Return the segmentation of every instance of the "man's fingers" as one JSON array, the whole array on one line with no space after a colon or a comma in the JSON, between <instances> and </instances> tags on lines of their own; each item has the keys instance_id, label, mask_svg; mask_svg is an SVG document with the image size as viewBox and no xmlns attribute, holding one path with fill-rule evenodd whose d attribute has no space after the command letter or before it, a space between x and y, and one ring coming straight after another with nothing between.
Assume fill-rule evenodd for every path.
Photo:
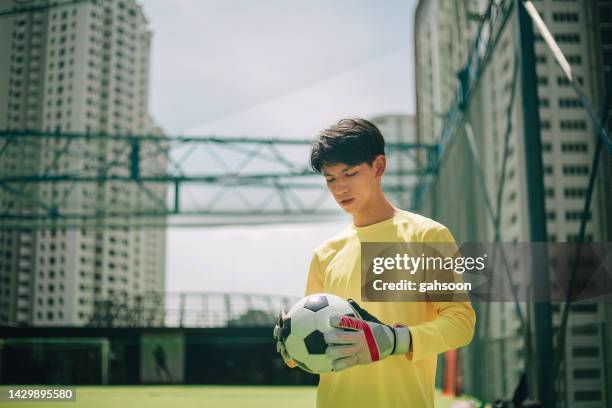
<instances>
[{"instance_id":1,"label":"man's fingers","mask_svg":"<svg viewBox=\"0 0 612 408\"><path fill-rule=\"evenodd\" d=\"M357 302L352 299L349 299L347 300L359 318L363 318L362 312L363 310Z\"/></svg>"},{"instance_id":2,"label":"man's fingers","mask_svg":"<svg viewBox=\"0 0 612 408\"><path fill-rule=\"evenodd\" d=\"M283 342L282 341L278 341L277 344L277 352L284 356L285 355L290 358L285 346Z\"/></svg>"},{"instance_id":3,"label":"man's fingers","mask_svg":"<svg viewBox=\"0 0 612 408\"><path fill-rule=\"evenodd\" d=\"M284 345L285 344L280 341L276 342L276 347L277 351L281 356L286 365L292 368L296 367L297 365L294 360L290 357Z\"/></svg>"},{"instance_id":4,"label":"man's fingers","mask_svg":"<svg viewBox=\"0 0 612 408\"><path fill-rule=\"evenodd\" d=\"M282 308L279 312L277 320L277 326L282 326L287 317L286 311L283 309Z\"/></svg>"},{"instance_id":5,"label":"man's fingers","mask_svg":"<svg viewBox=\"0 0 612 408\"><path fill-rule=\"evenodd\" d=\"M327 344L355 344L359 342L362 334L359 332L355 332L336 330L335 330L324 333L324 338Z\"/></svg>"},{"instance_id":6,"label":"man's fingers","mask_svg":"<svg viewBox=\"0 0 612 408\"><path fill-rule=\"evenodd\" d=\"M278 340L280 336L280 327L279 325L275 325L273 332L273 336L275 340Z\"/></svg>"},{"instance_id":7,"label":"man's fingers","mask_svg":"<svg viewBox=\"0 0 612 408\"><path fill-rule=\"evenodd\" d=\"M330 326L350 330L361 330L364 323L362 320L354 318L350 316L333 314L329 316L329 322Z\"/></svg>"},{"instance_id":8,"label":"man's fingers","mask_svg":"<svg viewBox=\"0 0 612 408\"><path fill-rule=\"evenodd\" d=\"M291 368L295 367L297 365L295 362L283 348L280 353L285 363L286 364Z\"/></svg>"},{"instance_id":9,"label":"man's fingers","mask_svg":"<svg viewBox=\"0 0 612 408\"><path fill-rule=\"evenodd\" d=\"M338 359L332 362L333 370L334 371L340 371L358 364L358 358L357 354L352 356L347 357L339 359Z\"/></svg>"},{"instance_id":10,"label":"man's fingers","mask_svg":"<svg viewBox=\"0 0 612 408\"><path fill-rule=\"evenodd\" d=\"M281 352L280 352L284 362L285 362L285 364L291 368L293 368L297 366L297 365L294 360L290 357L284 348L283 348Z\"/></svg>"},{"instance_id":11,"label":"man's fingers","mask_svg":"<svg viewBox=\"0 0 612 408\"><path fill-rule=\"evenodd\" d=\"M340 345L338 346L329 346L326 350L326 354L330 359L335 360L341 358L352 356L358 354L360 348L356 345Z\"/></svg>"}]
</instances>

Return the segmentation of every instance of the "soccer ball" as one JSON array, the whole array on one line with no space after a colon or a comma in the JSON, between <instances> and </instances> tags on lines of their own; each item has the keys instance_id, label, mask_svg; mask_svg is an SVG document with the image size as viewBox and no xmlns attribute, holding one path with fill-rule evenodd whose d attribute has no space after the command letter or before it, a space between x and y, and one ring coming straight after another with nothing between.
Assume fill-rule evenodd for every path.
<instances>
[{"instance_id":1,"label":"soccer ball","mask_svg":"<svg viewBox=\"0 0 612 408\"><path fill-rule=\"evenodd\" d=\"M324 333L331 330L336 330L329 325L329 315L334 314L356 316L354 310L347 301L333 294L324 293L306 296L293 305L289 311L281 332L281 336L284 341L287 352L301 369L315 374L333 371L332 362L325 354L327 345L324 339Z\"/></svg>"}]
</instances>

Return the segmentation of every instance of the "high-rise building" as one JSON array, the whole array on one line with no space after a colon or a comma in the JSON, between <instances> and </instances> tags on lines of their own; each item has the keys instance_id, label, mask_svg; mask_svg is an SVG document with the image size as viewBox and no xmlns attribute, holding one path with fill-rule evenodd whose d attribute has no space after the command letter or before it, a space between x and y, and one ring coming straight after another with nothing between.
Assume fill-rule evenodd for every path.
<instances>
[{"instance_id":1,"label":"high-rise building","mask_svg":"<svg viewBox=\"0 0 612 408\"><path fill-rule=\"evenodd\" d=\"M598 114L607 115L607 131L612 135L612 2L605 0L589 1L590 8L586 7L586 13L589 18L591 30L589 34L591 40L590 47L595 51L590 53L591 65L591 70L590 74L593 78L595 104L598 108ZM606 158L605 149L603 149L597 182L602 193L600 194L601 220L603 224L603 242L612 242L612 190L612 161ZM612 345L612 323L612 307L608 304L603 311L603 321L608 323L598 324L600 332L600 337L608 347L608 353ZM603 373L612 373L612 360L603 357ZM612 389L612 375L607 375L603 380L604 389L608 390ZM612 395L608 391L607 395L608 401L612 401ZM602 111L607 106L607 112Z\"/></svg>"},{"instance_id":2,"label":"high-rise building","mask_svg":"<svg viewBox=\"0 0 612 408\"><path fill-rule=\"evenodd\" d=\"M383 188L387 184L407 187L405 191L401 191L393 192L392 197L396 200L395 204L407 210L412 204L412 196L410 186L414 185L416 177L412 174L417 170L416 161L416 154L413 152L394 150L387 147L386 151L387 155L387 162L386 175L383 181ZM407 114L386 114L371 118L371 122L375 124L379 129L384 137L387 144L400 143L415 143L416 139L415 131L414 116Z\"/></svg>"},{"instance_id":3,"label":"high-rise building","mask_svg":"<svg viewBox=\"0 0 612 408\"><path fill-rule=\"evenodd\" d=\"M549 242L576 242L588 183L591 161L595 150L596 136L589 116L540 35L535 33L535 62L541 131L547 233ZM519 81L515 101L509 116L508 110L514 85L513 76L517 58L518 28L515 11L497 42L489 64L483 72L465 113L467 121L472 127L489 197L494 200L499 189L504 139L510 124L509 144L500 223L501 242L529 242L528 194L526 185L525 150L522 134L522 111ZM433 142L440 136L444 116L454 100L459 83L456 74L466 65L466 55L472 43L451 32L452 27L465 27L471 38L486 4L482 2L452 2L421 0L417 7L415 23L416 61L417 137L420 142ZM605 68L609 53L605 45L610 31L610 2L595 2L542 0L533 2L568 60L588 99L602 106L601 84L609 75L609 68ZM566 348L565 380L559 391L561 400L573 407L604 407L611 397L606 391L612 375L603 358L610 347L609 306L603 303L572 305ZM490 321L479 321L488 332L479 338L479 354L487 360L480 382L466 381L484 397L490 399L510 396L524 370L527 350L514 307L512 303L491 303L489 312L478 317L489 316ZM463 215L457 214L455 202L440 202L456 195L453 183L437 183L435 192L428 196L429 208L437 208L436 216L460 237L487 242L494 241L492 224L483 213L467 208ZM591 242L609 242L610 177L608 164L595 189L585 239ZM460 128L461 138L450 148L455 150L445 160L446 173L459 172L475 160L465 141L466 129ZM553 304L552 327L559 328L561 304ZM449 9L468 4L468 10L458 15L459 23L451 18ZM487 227L465 231L465 225L479 225ZM485 199L478 186L467 191L478 191L481 202ZM503 9L510 1L492 3ZM515 270L522 260L509 260ZM466 178L458 183L474 184ZM474 171L470 177L478 177Z\"/></svg>"},{"instance_id":4,"label":"high-rise building","mask_svg":"<svg viewBox=\"0 0 612 408\"><path fill-rule=\"evenodd\" d=\"M477 26L474 22L478 20L478 13L483 9L487 2L483 0L453 1L435 0L419 1L416 9L414 30L415 46L415 70L417 110L416 115L417 134L421 143L434 143L441 133L444 117L453 101L457 87L457 71L465 62L470 42Z\"/></svg>"},{"instance_id":5,"label":"high-rise building","mask_svg":"<svg viewBox=\"0 0 612 408\"><path fill-rule=\"evenodd\" d=\"M0 129L119 134L163 134L149 114L149 61L152 34L141 5L135 0L82 1L60 2L45 0L0 0ZM123 299L148 292L163 293L165 285L165 229L115 227L83 228L0 229L0 323L35 325L87 325L98 305L109 299ZM43 173L51 169L57 172L76 173L88 168L92 161L102 164L127 158L128 152L121 151L122 143L103 139L87 140L79 139L81 156L55 155L58 145L9 146L0 164L0 172L6 174ZM42 202L63 203L68 207L94 212L101 208L138 208L149 199L141 189L125 183L62 183L30 185L22 194L29 194ZM16 201L9 192L3 189L0 193L0 209L29 210L35 205ZM156 162L142 162L143 167L165 170L164 160ZM164 187L149 188L164 200Z\"/></svg>"}]
</instances>

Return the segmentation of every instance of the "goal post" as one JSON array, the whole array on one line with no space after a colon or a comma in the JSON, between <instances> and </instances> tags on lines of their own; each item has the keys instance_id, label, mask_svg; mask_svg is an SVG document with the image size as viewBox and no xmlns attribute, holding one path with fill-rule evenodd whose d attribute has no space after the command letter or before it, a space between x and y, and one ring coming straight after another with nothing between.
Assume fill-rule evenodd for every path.
<instances>
[{"instance_id":1,"label":"goal post","mask_svg":"<svg viewBox=\"0 0 612 408\"><path fill-rule=\"evenodd\" d=\"M108 384L109 366L110 342L109 338L25 338L13 337L11 338L0 338L0 383L23 384L31 383L42 384Z\"/></svg>"}]
</instances>

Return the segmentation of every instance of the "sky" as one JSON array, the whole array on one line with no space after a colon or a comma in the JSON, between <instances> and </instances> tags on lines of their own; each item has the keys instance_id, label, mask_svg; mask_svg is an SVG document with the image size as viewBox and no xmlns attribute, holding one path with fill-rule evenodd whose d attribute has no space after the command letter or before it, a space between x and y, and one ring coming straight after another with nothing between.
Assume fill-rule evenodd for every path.
<instances>
[{"instance_id":1,"label":"sky","mask_svg":"<svg viewBox=\"0 0 612 408\"><path fill-rule=\"evenodd\" d=\"M414 113L413 48L412 44L414 0L387 0L380 2L365 0L301 0L141 0L153 31L151 69L151 92L150 109L155 119L168 134L252 136L311 138L319 131L345 116L371 117L382 113ZM314 248L340 231L351 220L347 215L343 222L276 225L198 229L168 229L166 291L227 291L297 295L302 294L308 265Z\"/></svg>"}]
</instances>

